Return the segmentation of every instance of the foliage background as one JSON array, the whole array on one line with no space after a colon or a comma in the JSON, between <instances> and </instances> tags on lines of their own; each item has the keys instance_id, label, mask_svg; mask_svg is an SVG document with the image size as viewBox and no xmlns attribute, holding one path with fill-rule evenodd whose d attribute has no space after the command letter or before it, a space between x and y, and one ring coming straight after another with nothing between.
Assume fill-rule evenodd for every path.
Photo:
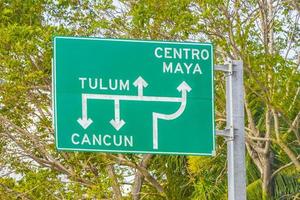
<instances>
[{"instance_id":1,"label":"foliage background","mask_svg":"<svg viewBox=\"0 0 300 200\"><path fill-rule=\"evenodd\" d=\"M227 58L243 60L245 75L245 97L247 165L247 199L300 199L299 123L300 113L299 38L300 34L299 17L300 3L295 0L223 0L122 0L118 1L102 0L93 1L73 0L0 0L0 168L0 199L7 199L187 199L227 199L226 160L226 143L222 138L218 138L217 144L218 151L216 157L165 156L143 155L123 155L57 152L54 145L54 133L51 120L51 77L52 37L56 35L87 36L119 38L150 39L185 41L212 41L215 46L215 63L223 63ZM224 75L216 72L216 113L217 129L225 128L225 99Z\"/></svg>"}]
</instances>

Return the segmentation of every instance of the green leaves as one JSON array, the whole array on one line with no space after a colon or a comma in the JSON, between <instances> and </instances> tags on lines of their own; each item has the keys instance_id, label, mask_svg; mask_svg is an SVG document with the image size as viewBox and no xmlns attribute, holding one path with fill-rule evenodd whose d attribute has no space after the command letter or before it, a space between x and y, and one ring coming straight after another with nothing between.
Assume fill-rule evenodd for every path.
<instances>
[{"instance_id":1,"label":"green leaves","mask_svg":"<svg viewBox=\"0 0 300 200\"><path fill-rule=\"evenodd\" d=\"M190 7L190 1L186 0L182 1L154 1L145 0L141 1L132 1L130 5L131 9L129 13L132 17L132 25L133 25L131 33L134 38L158 39L165 40L165 39L172 40L182 40L188 38L197 22L197 20L191 12Z\"/></svg>"},{"instance_id":2,"label":"green leaves","mask_svg":"<svg viewBox=\"0 0 300 200\"><path fill-rule=\"evenodd\" d=\"M299 36L299 15L294 5L283 2L274 2L273 17L263 17L267 12L255 1L190 0L134 0L117 2L110 0L84 1L64 1L0 0L0 117L4 116L7 120L0 123L0 167L7 167L16 174L21 174L21 180L4 177L0 178L0 198L47 199L110 199L114 194L105 168L109 163L114 165L119 186L129 188L129 192L123 192L124 198L131 198L131 187L141 159L139 155L119 155L112 158L104 154L58 152L55 148L51 113L51 79L52 37L56 35L70 35L169 40L211 41L214 45L216 64L224 63L225 58L242 59L244 63L245 97L250 111L246 118L247 136L261 137L263 141L255 141L247 137L249 155L247 159L248 199L261 199L266 193L262 189L264 173L258 170L263 169L265 154L261 154L259 150L267 146L265 141L267 133L266 114L272 109L278 113L279 123L279 139L299 158L299 119L296 121L300 109L299 93L300 81L298 56ZM227 199L226 150L223 139L218 139L217 143L218 149L217 156L212 158L204 157L156 156L151 160L147 170L164 190L166 196L162 196L148 180L144 180L141 190L141 199ZM266 177L273 180L273 199L293 198L299 190L299 174L285 150L275 142L276 136L273 117L270 121L270 136L271 144L266 154L275 156L267 162L271 165L273 177ZM215 79L217 128L224 129L225 107L224 75L216 73ZM251 117L258 134L253 136ZM275 20L262 27L264 19Z\"/></svg>"},{"instance_id":3,"label":"green leaves","mask_svg":"<svg viewBox=\"0 0 300 200\"><path fill-rule=\"evenodd\" d=\"M227 187L226 189L227 181L227 166L225 154L226 149L224 145L218 147L217 156L212 158L208 157L188 157L188 167L191 177L194 186L193 199L206 199L210 200L217 199L227 199Z\"/></svg>"}]
</instances>

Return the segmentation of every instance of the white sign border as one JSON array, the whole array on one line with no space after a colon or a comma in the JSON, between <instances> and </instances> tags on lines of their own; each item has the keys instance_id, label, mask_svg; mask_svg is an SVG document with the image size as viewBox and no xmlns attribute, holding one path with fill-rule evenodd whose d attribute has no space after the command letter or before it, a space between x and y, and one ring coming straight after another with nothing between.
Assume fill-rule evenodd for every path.
<instances>
[{"instance_id":1,"label":"white sign border","mask_svg":"<svg viewBox=\"0 0 300 200\"><path fill-rule=\"evenodd\" d=\"M55 132L55 142L57 150L75 151L86 152L96 152L119 153L126 153L149 154L153 154L176 155L195 155L214 156L216 155L215 144L216 136L215 129L215 125L214 96L214 66L213 59L214 51L212 43L208 43L186 42L158 41L150 40L144 40L122 39L100 38L92 37L56 36L53 39L53 48L52 71L52 112L53 124ZM167 44L182 44L200 46L211 46L211 52L212 74L211 72L212 78L211 77L212 83L211 82L212 87L212 101L213 99L212 108L212 121L213 129L212 133L213 143L213 149L211 153L202 153L180 152L170 152L162 151L164 152L156 151L140 151L118 150L109 150L93 149L71 148L62 148L58 146L58 139L57 118L56 114L57 109L56 80L56 39L89 40L105 41L128 42L150 43Z\"/></svg>"}]
</instances>

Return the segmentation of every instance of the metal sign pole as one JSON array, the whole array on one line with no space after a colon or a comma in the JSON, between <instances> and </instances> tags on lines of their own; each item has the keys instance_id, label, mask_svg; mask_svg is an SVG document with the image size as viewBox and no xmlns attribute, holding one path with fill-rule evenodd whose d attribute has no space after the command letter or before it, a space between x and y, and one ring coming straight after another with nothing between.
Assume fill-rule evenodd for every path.
<instances>
[{"instance_id":1,"label":"metal sign pole","mask_svg":"<svg viewBox=\"0 0 300 200\"><path fill-rule=\"evenodd\" d=\"M226 79L226 116L227 126L224 131L217 131L217 135L224 136L227 140L227 151L228 173L228 200L246 200L246 179L245 156L245 147L244 124L244 107L243 94L244 96L243 87L243 65L242 61L230 61L223 65L216 65L214 70L219 70L223 71L227 74Z\"/></svg>"},{"instance_id":2,"label":"metal sign pole","mask_svg":"<svg viewBox=\"0 0 300 200\"><path fill-rule=\"evenodd\" d=\"M227 100L226 104L227 122L233 134L233 139L231 140L229 139L227 143L227 149L228 171L228 200L246 200L246 181L245 158L245 149L244 126L244 103L243 99L244 94L243 89L243 65L242 61L233 61L231 64L233 68L233 73L226 78L226 92Z\"/></svg>"}]
</instances>

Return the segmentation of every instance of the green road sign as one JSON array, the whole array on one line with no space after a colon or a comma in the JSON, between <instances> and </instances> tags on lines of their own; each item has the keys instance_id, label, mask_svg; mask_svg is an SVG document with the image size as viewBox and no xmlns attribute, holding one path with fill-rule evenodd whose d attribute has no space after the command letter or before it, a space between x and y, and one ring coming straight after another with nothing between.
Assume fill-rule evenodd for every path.
<instances>
[{"instance_id":1,"label":"green road sign","mask_svg":"<svg viewBox=\"0 0 300 200\"><path fill-rule=\"evenodd\" d=\"M54 120L57 150L115 152L169 154L202 155L214 155L215 147L214 118L213 77L213 49L212 44L204 43L189 43L111 39L66 37L54 37L53 83L53 90Z\"/></svg>"}]
</instances>

